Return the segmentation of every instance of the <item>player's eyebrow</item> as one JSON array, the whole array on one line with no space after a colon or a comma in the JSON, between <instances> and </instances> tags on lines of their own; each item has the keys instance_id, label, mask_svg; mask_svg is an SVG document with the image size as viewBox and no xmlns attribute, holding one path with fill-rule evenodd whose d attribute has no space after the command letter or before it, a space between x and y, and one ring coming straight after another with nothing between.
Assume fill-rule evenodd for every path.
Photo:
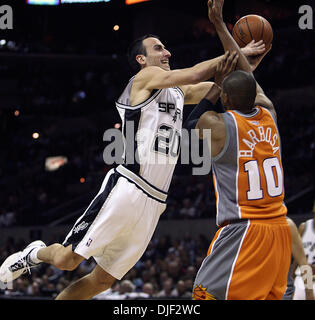
<instances>
[{"instance_id":1,"label":"player's eyebrow","mask_svg":"<svg viewBox=\"0 0 315 320\"><path fill-rule=\"evenodd\" d=\"M162 45L160 44L155 44L153 48L157 50L161 50L166 48Z\"/></svg>"}]
</instances>

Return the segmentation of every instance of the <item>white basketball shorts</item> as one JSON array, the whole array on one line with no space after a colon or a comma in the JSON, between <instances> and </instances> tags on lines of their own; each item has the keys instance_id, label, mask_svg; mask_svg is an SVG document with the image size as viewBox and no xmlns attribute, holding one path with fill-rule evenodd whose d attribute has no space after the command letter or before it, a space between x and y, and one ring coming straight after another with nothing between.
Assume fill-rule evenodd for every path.
<instances>
[{"instance_id":1,"label":"white basketball shorts","mask_svg":"<svg viewBox=\"0 0 315 320\"><path fill-rule=\"evenodd\" d=\"M160 216L166 208L166 203L167 193L157 189L123 166L119 166L108 172L103 182L100 190L81 217L76 222L64 241L63 245L66 246L72 244L72 250L87 259L93 256L98 265L114 277L119 280L133 267L143 254L154 232Z\"/></svg>"}]
</instances>

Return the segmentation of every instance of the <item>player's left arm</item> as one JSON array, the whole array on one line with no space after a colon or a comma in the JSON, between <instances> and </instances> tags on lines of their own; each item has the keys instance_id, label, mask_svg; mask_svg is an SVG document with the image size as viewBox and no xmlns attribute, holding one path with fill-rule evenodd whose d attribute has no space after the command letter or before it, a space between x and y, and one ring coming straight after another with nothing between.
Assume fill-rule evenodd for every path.
<instances>
[{"instance_id":1,"label":"player's left arm","mask_svg":"<svg viewBox=\"0 0 315 320\"><path fill-rule=\"evenodd\" d=\"M256 92L255 105L264 107L270 111L274 117L275 120L277 120L277 116L276 111L272 102L266 95L263 90L260 86L256 80Z\"/></svg>"}]
</instances>

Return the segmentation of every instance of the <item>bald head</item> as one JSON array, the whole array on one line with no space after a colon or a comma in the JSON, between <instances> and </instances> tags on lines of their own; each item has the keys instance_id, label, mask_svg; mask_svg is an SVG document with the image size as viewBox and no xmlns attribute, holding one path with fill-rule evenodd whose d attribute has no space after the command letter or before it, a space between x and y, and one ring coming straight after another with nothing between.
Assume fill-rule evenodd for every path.
<instances>
[{"instance_id":1,"label":"bald head","mask_svg":"<svg viewBox=\"0 0 315 320\"><path fill-rule=\"evenodd\" d=\"M256 81L252 75L244 71L238 70L231 73L223 82L223 91L227 96L233 108L243 111L249 111L254 108L254 104L256 96Z\"/></svg>"}]
</instances>

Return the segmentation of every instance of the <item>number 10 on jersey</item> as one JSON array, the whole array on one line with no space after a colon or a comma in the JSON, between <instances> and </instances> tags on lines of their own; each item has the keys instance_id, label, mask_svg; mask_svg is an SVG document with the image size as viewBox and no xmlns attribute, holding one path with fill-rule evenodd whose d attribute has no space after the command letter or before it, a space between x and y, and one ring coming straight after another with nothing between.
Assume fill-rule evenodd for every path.
<instances>
[{"instance_id":1,"label":"number 10 on jersey","mask_svg":"<svg viewBox=\"0 0 315 320\"><path fill-rule=\"evenodd\" d=\"M260 174L259 168L257 160L253 160L249 161L244 164L244 169L248 175L248 179L249 189L247 192L247 200L258 200L264 198L264 191L261 185L261 179L265 179L266 182L267 192L270 197L276 197L281 195L283 191L283 176L282 172L278 158L274 157L265 159L262 164L263 174Z\"/></svg>"}]
</instances>

